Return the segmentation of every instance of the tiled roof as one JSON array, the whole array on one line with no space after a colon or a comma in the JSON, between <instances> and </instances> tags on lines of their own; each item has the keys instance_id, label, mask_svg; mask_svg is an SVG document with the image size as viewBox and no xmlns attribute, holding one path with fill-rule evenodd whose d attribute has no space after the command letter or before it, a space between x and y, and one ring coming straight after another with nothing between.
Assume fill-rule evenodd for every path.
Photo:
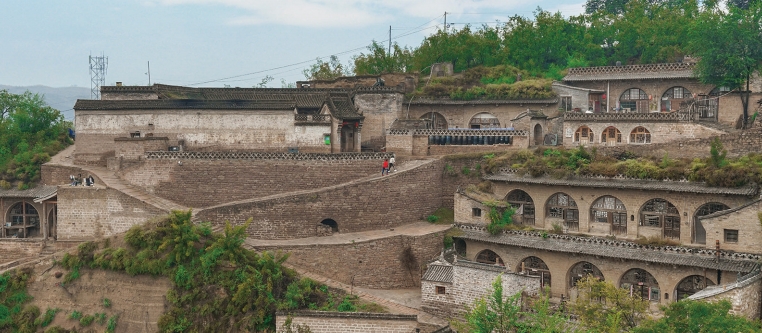
<instances>
[{"instance_id":1,"label":"tiled roof","mask_svg":"<svg viewBox=\"0 0 762 333\"><path fill-rule=\"evenodd\" d=\"M737 272L750 272L757 267L758 255L747 254L737 255L732 259L728 258L729 252L720 252L725 256L718 261L713 250L694 249L682 247L656 247L639 245L635 243L602 239L590 237L579 237L564 235L553 235L549 237L543 237L539 232L530 232L512 231L493 236L486 232L482 227L462 225L460 227L463 232L458 238L482 242L533 249L574 254L587 255L648 262L661 264L686 266Z\"/></svg>"},{"instance_id":2,"label":"tiled roof","mask_svg":"<svg viewBox=\"0 0 762 333\"><path fill-rule=\"evenodd\" d=\"M649 64L639 65L617 66L586 67L570 68L567 74L562 81L568 82L581 81L616 80L660 79L691 78L696 78L694 71L694 65L687 63L662 63L660 64Z\"/></svg>"},{"instance_id":3,"label":"tiled roof","mask_svg":"<svg viewBox=\"0 0 762 333\"><path fill-rule=\"evenodd\" d=\"M458 258L453 264L453 266L465 267L474 269L485 270L501 273L507 271L506 267L497 265L491 264L480 263L462 259L463 258Z\"/></svg>"},{"instance_id":4,"label":"tiled roof","mask_svg":"<svg viewBox=\"0 0 762 333\"><path fill-rule=\"evenodd\" d=\"M427 281L449 283L453 283L453 266L446 262L438 261L429 264L426 271L421 279Z\"/></svg>"},{"instance_id":5,"label":"tiled roof","mask_svg":"<svg viewBox=\"0 0 762 333\"><path fill-rule=\"evenodd\" d=\"M35 199L49 197L57 192L57 186L46 186L42 185L27 190L9 189L8 190L0 189L0 197L5 198L31 198Z\"/></svg>"},{"instance_id":6,"label":"tiled roof","mask_svg":"<svg viewBox=\"0 0 762 333\"><path fill-rule=\"evenodd\" d=\"M232 109L255 110L292 110L296 108L296 104L292 101L284 100L271 100L263 101L241 100L196 100L190 99L160 100L85 100L79 99L74 106L74 110L123 110L146 109Z\"/></svg>"},{"instance_id":7,"label":"tiled roof","mask_svg":"<svg viewBox=\"0 0 762 333\"><path fill-rule=\"evenodd\" d=\"M720 211L710 214L698 217L701 221L716 217L725 215L740 211L748 207L759 204L762 199L758 199L751 202L744 204L740 206Z\"/></svg>"},{"instance_id":8,"label":"tiled roof","mask_svg":"<svg viewBox=\"0 0 762 333\"><path fill-rule=\"evenodd\" d=\"M425 98L415 97L410 101L404 102L414 105L488 105L493 104L497 105L516 104L554 104L558 102L558 98L540 99L531 99L499 100L455 100L447 98Z\"/></svg>"},{"instance_id":9,"label":"tiled roof","mask_svg":"<svg viewBox=\"0 0 762 333\"><path fill-rule=\"evenodd\" d=\"M734 188L720 187L712 187L700 182L676 181L643 180L629 179L617 179L614 182L612 178L582 177L575 177L568 179L557 179L547 176L535 178L528 175L520 175L516 173L500 173L484 177L484 179L494 181L500 181L512 183L537 184L542 185L567 186L601 188L635 189L642 190L665 191L688 193L753 196L758 193L758 186L749 184L743 187Z\"/></svg>"},{"instance_id":10,"label":"tiled roof","mask_svg":"<svg viewBox=\"0 0 762 333\"><path fill-rule=\"evenodd\" d=\"M563 88L576 90L589 92L592 93L605 93L605 91L603 90L591 89L587 88L577 87L569 85L567 85L557 81L552 82L552 87L559 87Z\"/></svg>"},{"instance_id":11,"label":"tiled roof","mask_svg":"<svg viewBox=\"0 0 762 333\"><path fill-rule=\"evenodd\" d=\"M354 105L348 97L344 96L337 96L331 95L326 102L333 116L339 119L350 120L359 120L364 119L364 116L360 115Z\"/></svg>"}]
</instances>

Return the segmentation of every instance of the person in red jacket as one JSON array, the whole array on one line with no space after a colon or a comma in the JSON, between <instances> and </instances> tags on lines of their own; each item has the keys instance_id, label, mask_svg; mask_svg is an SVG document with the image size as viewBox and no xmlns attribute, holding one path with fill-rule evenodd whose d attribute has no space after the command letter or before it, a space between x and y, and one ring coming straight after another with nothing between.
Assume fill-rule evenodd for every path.
<instances>
[{"instance_id":1,"label":"person in red jacket","mask_svg":"<svg viewBox=\"0 0 762 333\"><path fill-rule=\"evenodd\" d=\"M385 159L382 165L382 176L386 174L385 173L388 175L389 169L389 160L387 159Z\"/></svg>"}]
</instances>

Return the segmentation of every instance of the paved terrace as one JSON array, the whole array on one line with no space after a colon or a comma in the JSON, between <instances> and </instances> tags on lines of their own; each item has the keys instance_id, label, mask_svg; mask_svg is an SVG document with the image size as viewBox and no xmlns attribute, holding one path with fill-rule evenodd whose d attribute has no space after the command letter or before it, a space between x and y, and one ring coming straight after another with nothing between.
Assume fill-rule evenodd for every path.
<instances>
[{"instance_id":1,"label":"paved terrace","mask_svg":"<svg viewBox=\"0 0 762 333\"><path fill-rule=\"evenodd\" d=\"M757 267L762 256L754 254L719 251L719 259L716 250L701 249L678 246L656 246L640 245L636 243L602 238L550 234L543 238L542 233L534 231L507 231L495 236L489 234L483 226L461 224L457 226L464 232L458 238L496 244L557 252L574 253L663 264L696 267L743 273L751 272Z\"/></svg>"}]
</instances>

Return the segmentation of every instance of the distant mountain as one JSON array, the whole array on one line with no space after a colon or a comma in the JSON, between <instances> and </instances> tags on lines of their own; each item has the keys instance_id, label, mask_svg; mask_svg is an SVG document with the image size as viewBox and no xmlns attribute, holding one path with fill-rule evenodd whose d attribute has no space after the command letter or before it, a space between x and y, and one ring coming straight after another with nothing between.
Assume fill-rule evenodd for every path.
<instances>
[{"instance_id":1,"label":"distant mountain","mask_svg":"<svg viewBox=\"0 0 762 333\"><path fill-rule=\"evenodd\" d=\"M61 111L67 120L73 120L74 116L73 107L77 99L90 99L90 88L84 87L62 87L58 88L39 85L33 86L9 86L0 84L0 90L6 90L11 93L16 94L20 94L26 91L43 95L46 102L52 107Z\"/></svg>"}]
</instances>

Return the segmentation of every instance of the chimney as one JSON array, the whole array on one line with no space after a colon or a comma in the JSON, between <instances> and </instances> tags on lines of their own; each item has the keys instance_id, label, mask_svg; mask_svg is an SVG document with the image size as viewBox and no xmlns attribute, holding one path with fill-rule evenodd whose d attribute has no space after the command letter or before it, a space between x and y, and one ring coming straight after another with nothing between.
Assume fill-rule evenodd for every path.
<instances>
[{"instance_id":1,"label":"chimney","mask_svg":"<svg viewBox=\"0 0 762 333\"><path fill-rule=\"evenodd\" d=\"M621 61L617 61L616 64L617 67L621 67L622 66L622 62Z\"/></svg>"},{"instance_id":2,"label":"chimney","mask_svg":"<svg viewBox=\"0 0 762 333\"><path fill-rule=\"evenodd\" d=\"M122 85L122 82L116 82L116 86L119 87L123 86Z\"/></svg>"}]
</instances>

